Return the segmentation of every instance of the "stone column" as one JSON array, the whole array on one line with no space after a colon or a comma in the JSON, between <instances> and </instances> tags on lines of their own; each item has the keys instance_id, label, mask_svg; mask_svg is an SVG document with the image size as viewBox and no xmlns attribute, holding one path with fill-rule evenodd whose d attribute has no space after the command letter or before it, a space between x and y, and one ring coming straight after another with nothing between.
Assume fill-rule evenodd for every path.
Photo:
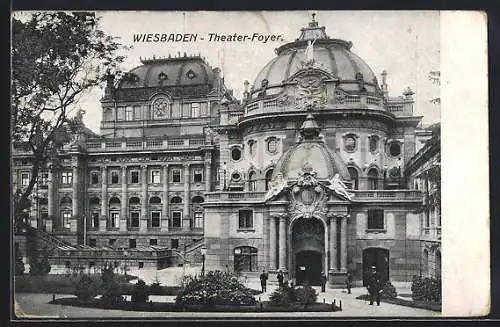
<instances>
[{"instance_id":1,"label":"stone column","mask_svg":"<svg viewBox=\"0 0 500 327\"><path fill-rule=\"evenodd\" d=\"M127 220L128 222L127 215L128 200L127 191L127 167L123 165L122 169L121 188L121 204L120 223L119 227L120 231L126 231L127 229Z\"/></svg>"},{"instance_id":2,"label":"stone column","mask_svg":"<svg viewBox=\"0 0 500 327\"><path fill-rule=\"evenodd\" d=\"M206 192L210 192L211 190L211 164L209 160L205 161L205 190Z\"/></svg>"},{"instance_id":3,"label":"stone column","mask_svg":"<svg viewBox=\"0 0 500 327\"><path fill-rule=\"evenodd\" d=\"M107 189L107 167L102 167L102 174L101 179L102 177L101 198L101 215L99 223L99 231L105 231L107 227L108 211Z\"/></svg>"},{"instance_id":4,"label":"stone column","mask_svg":"<svg viewBox=\"0 0 500 327\"><path fill-rule=\"evenodd\" d=\"M147 165L142 165L141 168L141 187L142 185L141 195L142 199L141 200L141 217L139 227L139 231L143 232L147 231L148 223L148 183L149 182L147 178Z\"/></svg>"},{"instance_id":5,"label":"stone column","mask_svg":"<svg viewBox=\"0 0 500 327\"><path fill-rule=\"evenodd\" d=\"M47 192L48 200L48 214L49 221L48 221L46 222L47 224L46 228L47 232L51 232L54 226L57 230L60 226L56 223L57 221L54 210L54 187L53 180L54 176L53 175L52 169L53 168L49 167L48 174L48 182L47 180L48 188ZM52 220L52 224L49 229L49 226L50 222L48 222Z\"/></svg>"},{"instance_id":6,"label":"stone column","mask_svg":"<svg viewBox=\"0 0 500 327\"><path fill-rule=\"evenodd\" d=\"M337 264L338 253L337 252L337 218L334 216L330 216L330 269L332 270L336 270L338 269Z\"/></svg>"},{"instance_id":7,"label":"stone column","mask_svg":"<svg viewBox=\"0 0 500 327\"><path fill-rule=\"evenodd\" d=\"M183 215L182 230L186 231L190 230L190 214L189 210L190 200L190 168L189 164L185 164L183 168L184 168L184 189L183 210Z\"/></svg>"},{"instance_id":8,"label":"stone column","mask_svg":"<svg viewBox=\"0 0 500 327\"><path fill-rule=\"evenodd\" d=\"M286 227L286 216L282 214L279 218L279 269L283 271L286 271Z\"/></svg>"},{"instance_id":9,"label":"stone column","mask_svg":"<svg viewBox=\"0 0 500 327\"><path fill-rule=\"evenodd\" d=\"M270 263L269 270L276 270L276 221L275 216L271 215L269 221L270 226L269 249Z\"/></svg>"},{"instance_id":10,"label":"stone column","mask_svg":"<svg viewBox=\"0 0 500 327\"><path fill-rule=\"evenodd\" d=\"M73 232L77 232L79 215L79 206L78 206L80 199L78 192L78 182L79 184L78 177L78 171L79 173L78 167L78 163L77 158L73 158L72 169L73 174L72 193L72 215L70 223L70 231Z\"/></svg>"},{"instance_id":11,"label":"stone column","mask_svg":"<svg viewBox=\"0 0 500 327\"><path fill-rule=\"evenodd\" d=\"M341 242L340 246L341 250L340 254L341 268L342 272L347 270L347 216L342 216L341 221L341 229L340 242Z\"/></svg>"},{"instance_id":12,"label":"stone column","mask_svg":"<svg viewBox=\"0 0 500 327\"><path fill-rule=\"evenodd\" d=\"M168 222L169 214L168 210L169 196L169 191L168 164L163 165L163 196L162 209L161 222L160 227L161 225L161 231L167 231L168 229Z\"/></svg>"}]
</instances>

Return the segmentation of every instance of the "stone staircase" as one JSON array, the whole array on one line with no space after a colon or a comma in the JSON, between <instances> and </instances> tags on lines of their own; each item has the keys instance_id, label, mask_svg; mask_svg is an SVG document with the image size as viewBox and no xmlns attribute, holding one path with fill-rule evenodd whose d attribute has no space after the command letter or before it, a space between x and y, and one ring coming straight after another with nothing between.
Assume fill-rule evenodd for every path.
<instances>
[{"instance_id":1,"label":"stone staircase","mask_svg":"<svg viewBox=\"0 0 500 327\"><path fill-rule=\"evenodd\" d=\"M50 248L58 248L56 247L71 249L75 249L75 246L65 241L64 241L57 237L39 229L30 226L30 230L35 233L36 233L36 235L42 243Z\"/></svg>"}]
</instances>

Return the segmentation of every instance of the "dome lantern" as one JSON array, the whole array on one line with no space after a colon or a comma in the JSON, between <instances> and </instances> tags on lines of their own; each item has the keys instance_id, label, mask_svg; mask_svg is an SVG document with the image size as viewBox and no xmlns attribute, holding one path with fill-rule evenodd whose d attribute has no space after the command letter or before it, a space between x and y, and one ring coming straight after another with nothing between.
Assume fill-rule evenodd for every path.
<instances>
[{"instance_id":1,"label":"dome lantern","mask_svg":"<svg viewBox=\"0 0 500 327\"><path fill-rule=\"evenodd\" d=\"M317 123L312 114L309 114L306 118L306 119L303 123L299 131L304 139L308 140L316 138L319 136L320 128Z\"/></svg>"}]
</instances>

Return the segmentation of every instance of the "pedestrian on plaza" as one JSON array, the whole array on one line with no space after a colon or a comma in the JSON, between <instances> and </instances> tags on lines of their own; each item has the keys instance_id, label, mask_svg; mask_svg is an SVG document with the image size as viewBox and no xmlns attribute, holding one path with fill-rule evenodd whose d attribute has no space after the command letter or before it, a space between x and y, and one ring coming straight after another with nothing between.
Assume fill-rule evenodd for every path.
<instances>
[{"instance_id":1,"label":"pedestrian on plaza","mask_svg":"<svg viewBox=\"0 0 500 327\"><path fill-rule=\"evenodd\" d=\"M266 289L267 284L268 274L263 270L260 276L261 288L263 293L267 291L267 287Z\"/></svg>"},{"instance_id":2,"label":"pedestrian on plaza","mask_svg":"<svg viewBox=\"0 0 500 327\"><path fill-rule=\"evenodd\" d=\"M277 276L279 287L283 287L284 276L282 272L281 271L280 269L277 275Z\"/></svg>"},{"instance_id":3,"label":"pedestrian on plaza","mask_svg":"<svg viewBox=\"0 0 500 327\"><path fill-rule=\"evenodd\" d=\"M346 282L347 293L350 294L351 294L352 280L352 276L350 272L347 272L346 277L345 284Z\"/></svg>"},{"instance_id":4,"label":"pedestrian on plaza","mask_svg":"<svg viewBox=\"0 0 500 327\"><path fill-rule=\"evenodd\" d=\"M326 290L326 285L327 279L324 273L322 273L321 276L321 292L325 292Z\"/></svg>"},{"instance_id":5,"label":"pedestrian on plaza","mask_svg":"<svg viewBox=\"0 0 500 327\"><path fill-rule=\"evenodd\" d=\"M375 266L372 266L368 278L368 283L367 288L369 293L370 299L370 305L373 305L374 301L376 301L378 307L380 304L380 294L381 282L380 275L379 275Z\"/></svg>"}]
</instances>

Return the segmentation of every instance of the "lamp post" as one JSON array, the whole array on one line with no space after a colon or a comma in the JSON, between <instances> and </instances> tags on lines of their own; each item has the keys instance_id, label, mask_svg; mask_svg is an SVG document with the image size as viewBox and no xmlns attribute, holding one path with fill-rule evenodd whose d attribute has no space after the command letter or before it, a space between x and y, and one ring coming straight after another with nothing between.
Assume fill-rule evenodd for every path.
<instances>
[{"instance_id":1,"label":"lamp post","mask_svg":"<svg viewBox=\"0 0 500 327\"><path fill-rule=\"evenodd\" d=\"M389 166L385 165L383 167L383 188L385 191L386 187L386 183L387 173L388 167Z\"/></svg>"},{"instance_id":2,"label":"lamp post","mask_svg":"<svg viewBox=\"0 0 500 327\"><path fill-rule=\"evenodd\" d=\"M225 161L223 164L223 179L224 177L223 184L223 190L226 191L227 189L226 175L227 171L227 165Z\"/></svg>"},{"instance_id":3,"label":"lamp post","mask_svg":"<svg viewBox=\"0 0 500 327\"><path fill-rule=\"evenodd\" d=\"M207 250L206 246L202 246L201 248L202 260L202 270L201 275L203 278L205 271L205 261Z\"/></svg>"}]
</instances>

